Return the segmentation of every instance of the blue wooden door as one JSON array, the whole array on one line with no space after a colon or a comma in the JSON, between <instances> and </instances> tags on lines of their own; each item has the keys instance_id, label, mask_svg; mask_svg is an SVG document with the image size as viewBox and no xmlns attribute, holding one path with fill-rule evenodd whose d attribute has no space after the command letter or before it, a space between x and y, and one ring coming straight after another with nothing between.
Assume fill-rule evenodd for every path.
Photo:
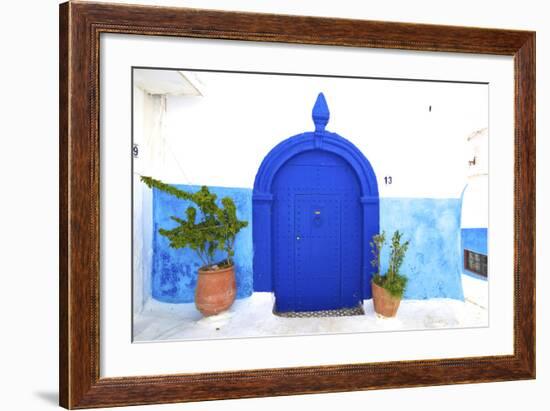
<instances>
[{"instance_id":1,"label":"blue wooden door","mask_svg":"<svg viewBox=\"0 0 550 411\"><path fill-rule=\"evenodd\" d=\"M306 311L318 309L320 305L325 309L338 309L341 305L340 291L341 287L340 264L341 259L340 234L341 229L340 218L340 199L338 195L332 194L296 194L294 200L295 220L295 229L296 233L295 242L295 307L297 311Z\"/></svg>"},{"instance_id":2,"label":"blue wooden door","mask_svg":"<svg viewBox=\"0 0 550 411\"><path fill-rule=\"evenodd\" d=\"M274 191L273 217L274 285L277 311L311 311L355 307L362 302L361 268L362 264L362 213L359 183L353 170L341 157L325 151L312 150L296 156L288 161L279 171L273 183Z\"/></svg>"}]
</instances>

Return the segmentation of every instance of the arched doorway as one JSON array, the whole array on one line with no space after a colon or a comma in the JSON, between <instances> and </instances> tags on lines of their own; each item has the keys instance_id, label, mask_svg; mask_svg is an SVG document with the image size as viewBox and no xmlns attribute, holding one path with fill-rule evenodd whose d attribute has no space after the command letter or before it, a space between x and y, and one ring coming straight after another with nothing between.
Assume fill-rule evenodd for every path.
<instances>
[{"instance_id":1,"label":"arched doorway","mask_svg":"<svg viewBox=\"0 0 550 411\"><path fill-rule=\"evenodd\" d=\"M355 307L371 296L370 281L372 274L369 243L379 229L379 200L375 174L368 160L352 143L338 135L324 130L329 118L328 106L322 93L318 97L313 110L314 132L307 132L285 140L274 148L263 160L256 177L253 196L254 290L259 291L271 291L275 293L276 311L313 311Z\"/></svg>"}]
</instances>

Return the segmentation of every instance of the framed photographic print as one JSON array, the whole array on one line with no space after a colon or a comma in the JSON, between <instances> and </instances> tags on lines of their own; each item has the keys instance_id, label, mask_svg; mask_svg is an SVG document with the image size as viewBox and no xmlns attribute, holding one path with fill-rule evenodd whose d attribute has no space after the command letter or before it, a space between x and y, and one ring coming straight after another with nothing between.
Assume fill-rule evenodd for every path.
<instances>
[{"instance_id":1,"label":"framed photographic print","mask_svg":"<svg viewBox=\"0 0 550 411\"><path fill-rule=\"evenodd\" d=\"M60 404L68 409L523 379L535 378L535 36L534 32L139 6L71 2L60 5Z\"/></svg>"}]
</instances>

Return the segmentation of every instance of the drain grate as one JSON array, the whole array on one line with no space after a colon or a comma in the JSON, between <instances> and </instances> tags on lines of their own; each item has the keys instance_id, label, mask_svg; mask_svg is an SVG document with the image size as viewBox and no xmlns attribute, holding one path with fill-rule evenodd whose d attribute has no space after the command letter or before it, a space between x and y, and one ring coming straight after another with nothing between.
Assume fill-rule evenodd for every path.
<instances>
[{"instance_id":1,"label":"drain grate","mask_svg":"<svg viewBox=\"0 0 550 411\"><path fill-rule=\"evenodd\" d=\"M363 315L364 313L363 307L361 305L353 308L346 308L329 310L309 311L303 311L299 312L295 311L287 312L278 312L273 309L273 313L278 316L286 318L304 318L327 317L337 317L350 316Z\"/></svg>"}]
</instances>

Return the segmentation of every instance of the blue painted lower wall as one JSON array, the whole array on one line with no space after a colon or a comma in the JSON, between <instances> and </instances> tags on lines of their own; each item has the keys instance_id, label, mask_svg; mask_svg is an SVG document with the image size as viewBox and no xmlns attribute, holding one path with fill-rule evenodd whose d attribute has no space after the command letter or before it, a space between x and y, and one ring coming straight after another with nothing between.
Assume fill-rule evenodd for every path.
<instances>
[{"instance_id":1,"label":"blue painted lower wall","mask_svg":"<svg viewBox=\"0 0 550 411\"><path fill-rule=\"evenodd\" d=\"M404 298L412 299L449 298L463 300L461 277L460 222L461 199L390 198L380 198L380 228L385 231L389 242L394 231L398 230L404 233L403 240L410 240L410 245L400 272L408 277L408 283ZM382 256L383 261L387 263L389 253L388 246ZM386 270L387 266L383 264L382 273Z\"/></svg>"},{"instance_id":2,"label":"blue painted lower wall","mask_svg":"<svg viewBox=\"0 0 550 411\"><path fill-rule=\"evenodd\" d=\"M476 252L481 254L488 255L488 232L487 228L462 228L461 231L461 252L463 253L465 249ZM464 273L473 277L478 278L483 280L487 280L487 278L470 271L463 268Z\"/></svg>"},{"instance_id":3,"label":"blue painted lower wall","mask_svg":"<svg viewBox=\"0 0 550 411\"><path fill-rule=\"evenodd\" d=\"M461 233L462 249L467 249L482 254L487 255L488 246L487 245L487 236L488 232L487 228L461 228Z\"/></svg>"},{"instance_id":4,"label":"blue painted lower wall","mask_svg":"<svg viewBox=\"0 0 550 411\"><path fill-rule=\"evenodd\" d=\"M158 190L153 189L153 222L154 228L153 239L152 295L155 300L172 303L186 303L194 301L194 292L197 279L197 272L202 262L191 249L174 249L169 246L169 240L158 233L159 228L171 228L177 225L170 217L175 216L185 217L185 211L189 203ZM252 267L252 193L251 189L235 188L209 187L210 191L216 194L219 199L229 195L234 201L237 208L237 215L239 219L248 221L249 225L240 231L236 239L235 254L234 259L236 267L237 299L252 295ZM198 191L201 187L184 185L174 185L178 188L189 191ZM225 258L223 254L219 254L219 260Z\"/></svg>"},{"instance_id":5,"label":"blue painted lower wall","mask_svg":"<svg viewBox=\"0 0 550 411\"><path fill-rule=\"evenodd\" d=\"M404 238L412 240L402 268L402 273L410 278L404 298L423 299L440 297L463 299L461 280L462 263L460 219L460 199L380 198L380 229L386 231L388 238L397 228L404 233ZM170 248L168 240L157 232L160 227L169 228L175 225L170 216L183 216L186 208L185 202L155 189L153 195L153 222L154 226L153 243L152 295L156 300L172 303L182 303L193 302L198 269L202 263L191 250ZM209 187L219 198L230 196L235 202L239 219L249 221L249 225L238 234L236 241L236 255L237 299L251 295L253 288L252 199L252 189ZM197 186L176 185L185 190L199 190Z\"/></svg>"}]
</instances>

